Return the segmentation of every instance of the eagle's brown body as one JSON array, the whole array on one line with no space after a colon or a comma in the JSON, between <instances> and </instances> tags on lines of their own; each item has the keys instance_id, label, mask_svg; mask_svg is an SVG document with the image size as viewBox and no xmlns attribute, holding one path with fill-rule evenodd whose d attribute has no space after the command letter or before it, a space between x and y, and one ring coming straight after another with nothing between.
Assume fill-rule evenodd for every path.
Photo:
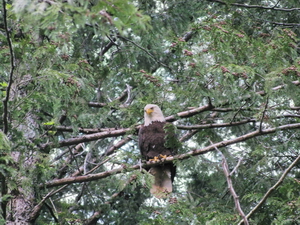
<instances>
[{"instance_id":1,"label":"eagle's brown body","mask_svg":"<svg viewBox=\"0 0 300 225\"><path fill-rule=\"evenodd\" d=\"M162 113L158 106L150 104L145 107L145 125L142 125L139 131L139 146L141 154L146 160L154 159L154 157L163 156L170 156L176 154L176 149L166 147L166 140L169 136L174 138L175 134L170 131L166 132L164 128L167 123L165 121ZM172 183L174 179L176 172L176 168L172 162L168 162L161 165L154 166L150 168L149 172L153 175L155 180L153 185L150 191L153 195L159 198L166 197L172 190ZM153 117L151 117L152 112L146 111L149 107L154 110ZM162 117L155 117L155 114L158 110ZM156 121L160 119L162 121ZM153 119L154 121L150 120Z\"/></svg>"}]
</instances>

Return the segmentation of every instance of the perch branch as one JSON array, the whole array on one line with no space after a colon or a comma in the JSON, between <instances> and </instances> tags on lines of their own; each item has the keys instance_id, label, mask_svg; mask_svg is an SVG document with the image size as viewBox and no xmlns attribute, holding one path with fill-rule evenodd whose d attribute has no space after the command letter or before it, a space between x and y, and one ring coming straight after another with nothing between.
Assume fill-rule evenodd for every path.
<instances>
[{"instance_id":1,"label":"perch branch","mask_svg":"<svg viewBox=\"0 0 300 225\"><path fill-rule=\"evenodd\" d=\"M46 184L42 184L41 187L53 187L68 184L74 183L78 183L92 181L102 179L108 177L112 175L139 169L141 167L145 168L160 164L164 162L170 162L176 160L183 160L189 158L193 156L204 154L211 151L214 151L216 147L219 148L227 146L247 140L261 135L275 133L276 131L292 129L300 129L300 123L295 123L267 129L261 131L257 130L241 136L231 139L224 141L219 142L201 149L197 149L190 151L186 153L173 156L167 158L162 162L147 162L142 164L138 164L131 166L122 166L115 169L110 170L95 174L90 174L81 176L73 177L68 177L60 179L56 179L48 182Z\"/></svg>"},{"instance_id":2,"label":"perch branch","mask_svg":"<svg viewBox=\"0 0 300 225\"><path fill-rule=\"evenodd\" d=\"M122 135L124 135L128 132L130 132L134 129L137 131L139 129L140 125L136 125L135 128L123 128L120 129L110 128L102 132L84 135L77 137L66 139L59 141L58 145L52 142L41 144L40 147L41 149L45 149L57 146L57 147L61 147L65 146L74 145L81 143L92 141L108 137L114 137ZM190 110L184 111L179 113L178 112L176 116L171 116L165 118L169 122L176 121L178 117L183 118L187 118L213 108L213 106L209 104L210 105L203 106Z\"/></svg>"}]
</instances>

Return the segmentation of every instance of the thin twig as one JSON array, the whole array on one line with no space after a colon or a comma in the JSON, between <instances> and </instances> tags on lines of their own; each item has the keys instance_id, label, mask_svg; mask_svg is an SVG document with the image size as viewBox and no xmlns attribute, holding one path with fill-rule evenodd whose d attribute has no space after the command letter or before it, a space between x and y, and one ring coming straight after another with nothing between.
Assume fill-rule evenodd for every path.
<instances>
[{"instance_id":1,"label":"thin twig","mask_svg":"<svg viewBox=\"0 0 300 225\"><path fill-rule=\"evenodd\" d=\"M154 61L158 63L162 66L167 68L171 71L173 70L167 65L156 59L148 50L134 42L134 41L131 40L122 36L118 35L118 37L122 39L131 43L142 50L151 57Z\"/></svg>"},{"instance_id":2,"label":"thin twig","mask_svg":"<svg viewBox=\"0 0 300 225\"><path fill-rule=\"evenodd\" d=\"M247 219L255 213L263 204L274 190L278 189L277 188L283 181L292 168L300 161L300 153L298 156L290 165L283 173L278 181L267 191L263 197L259 202L246 216ZM242 221L240 221L239 224L240 225L244 222Z\"/></svg>"},{"instance_id":3,"label":"thin twig","mask_svg":"<svg viewBox=\"0 0 300 225\"><path fill-rule=\"evenodd\" d=\"M179 140L180 142L184 142L188 140L197 133L200 131L196 129L192 129L194 130L191 130L184 134Z\"/></svg>"},{"instance_id":4,"label":"thin twig","mask_svg":"<svg viewBox=\"0 0 300 225\"><path fill-rule=\"evenodd\" d=\"M113 158L113 157L113 156L106 159L100 163L90 170L85 173L84 175L86 175L90 174L104 164Z\"/></svg>"},{"instance_id":5,"label":"thin twig","mask_svg":"<svg viewBox=\"0 0 300 225\"><path fill-rule=\"evenodd\" d=\"M247 103L246 101L237 111L234 115L230 122L231 124L235 119L236 117L243 108Z\"/></svg>"},{"instance_id":6,"label":"thin twig","mask_svg":"<svg viewBox=\"0 0 300 225\"><path fill-rule=\"evenodd\" d=\"M230 172L230 176L232 176L238 168L240 165L243 159L243 157L242 157L240 158L239 158L238 162L234 169Z\"/></svg>"}]
</instances>

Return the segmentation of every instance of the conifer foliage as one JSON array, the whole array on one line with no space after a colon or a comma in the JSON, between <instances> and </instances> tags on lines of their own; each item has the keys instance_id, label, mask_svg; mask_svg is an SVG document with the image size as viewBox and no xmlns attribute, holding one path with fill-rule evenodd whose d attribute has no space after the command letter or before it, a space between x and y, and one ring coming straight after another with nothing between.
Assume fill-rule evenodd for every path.
<instances>
[{"instance_id":1,"label":"conifer foliage","mask_svg":"<svg viewBox=\"0 0 300 225\"><path fill-rule=\"evenodd\" d=\"M184 1L164 0L103 0L2 0L0 11L0 94L1 98L0 151L0 223L15 224L220 224L297 224L300 219L300 99L300 8L298 0L285 1L279 0L252 0L242 1L222 0ZM150 103L157 104L162 108L167 121L176 125L178 154L164 160L174 162L178 168L174 184L174 193L167 199L156 199L149 192L153 178L147 171L148 166L162 163L141 161L137 140L138 129L143 122L143 107Z\"/></svg>"}]
</instances>

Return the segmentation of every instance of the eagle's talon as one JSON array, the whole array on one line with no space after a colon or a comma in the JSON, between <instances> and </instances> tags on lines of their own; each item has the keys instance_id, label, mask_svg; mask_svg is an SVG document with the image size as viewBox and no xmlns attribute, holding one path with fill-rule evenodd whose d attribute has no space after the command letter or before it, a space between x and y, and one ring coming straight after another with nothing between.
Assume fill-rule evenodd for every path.
<instances>
[{"instance_id":1,"label":"eagle's talon","mask_svg":"<svg viewBox=\"0 0 300 225\"><path fill-rule=\"evenodd\" d=\"M169 156L166 155L163 155L161 154L159 155L160 159L165 159Z\"/></svg>"},{"instance_id":2,"label":"eagle's talon","mask_svg":"<svg viewBox=\"0 0 300 225\"><path fill-rule=\"evenodd\" d=\"M156 155L153 159L149 159L150 162L158 162L159 160L159 159Z\"/></svg>"}]
</instances>

